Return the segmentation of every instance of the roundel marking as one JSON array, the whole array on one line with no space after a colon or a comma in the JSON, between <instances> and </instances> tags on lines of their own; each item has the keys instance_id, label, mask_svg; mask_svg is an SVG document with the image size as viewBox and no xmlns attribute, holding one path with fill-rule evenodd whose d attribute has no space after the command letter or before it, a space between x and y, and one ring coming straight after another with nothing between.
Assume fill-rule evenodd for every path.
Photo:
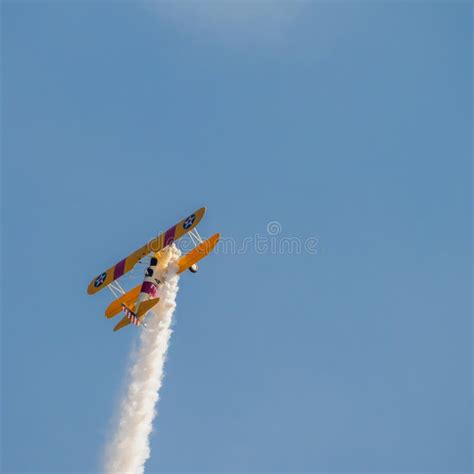
<instances>
[{"instance_id":1,"label":"roundel marking","mask_svg":"<svg viewBox=\"0 0 474 474\"><path fill-rule=\"evenodd\" d=\"M194 224L195 218L195 214L193 214L186 218L183 224L183 228L187 230L188 229Z\"/></svg>"},{"instance_id":2,"label":"roundel marking","mask_svg":"<svg viewBox=\"0 0 474 474\"><path fill-rule=\"evenodd\" d=\"M97 277L94 283L94 285L96 288L102 285L106 279L107 277L107 273L105 272L103 273Z\"/></svg>"}]
</instances>

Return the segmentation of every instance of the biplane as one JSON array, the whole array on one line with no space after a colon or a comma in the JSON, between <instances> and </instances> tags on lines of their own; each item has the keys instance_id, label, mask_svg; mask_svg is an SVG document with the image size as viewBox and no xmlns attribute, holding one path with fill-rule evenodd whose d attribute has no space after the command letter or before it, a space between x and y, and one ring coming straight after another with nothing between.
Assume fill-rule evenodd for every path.
<instances>
[{"instance_id":1,"label":"biplane","mask_svg":"<svg viewBox=\"0 0 474 474\"><path fill-rule=\"evenodd\" d=\"M220 234L218 233L203 241L198 232L197 227L206 212L206 207L199 209L172 227L157 236L128 256L94 278L90 283L87 289L88 294L94 294L106 287L111 291L115 299L106 309L105 316L110 319L120 313L125 315L114 328L114 332L130 324L137 326L146 326L144 320L149 311L159 302L160 286L161 282L158 277L158 263L166 248L185 235L189 236L194 248L176 262L178 274L188 270L195 274L198 269L197 263L213 250L220 238ZM121 286L119 279L132 270L137 264L147 262L147 266L142 283L127 292Z\"/></svg>"}]
</instances>

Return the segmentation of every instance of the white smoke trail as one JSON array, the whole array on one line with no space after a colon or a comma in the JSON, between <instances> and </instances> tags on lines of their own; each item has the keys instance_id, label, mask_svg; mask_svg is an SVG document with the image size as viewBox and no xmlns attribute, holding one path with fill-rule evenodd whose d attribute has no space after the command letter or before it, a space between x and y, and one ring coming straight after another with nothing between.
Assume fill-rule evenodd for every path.
<instances>
[{"instance_id":1,"label":"white smoke trail","mask_svg":"<svg viewBox=\"0 0 474 474\"><path fill-rule=\"evenodd\" d=\"M106 450L105 469L106 473L129 473L134 474L143 473L145 462L150 456L149 436L152 430L152 423L156 413L156 405L159 399L159 391L162 383L164 366L170 337L172 332L171 327L172 316L176 305L175 301L178 290L178 283L179 277L176 273L177 268L173 263L178 259L180 251L173 245L159 262L159 278L162 282L159 292L160 300L153 312L147 319L147 328L141 331L138 350L132 356L132 366L130 371L128 388L120 408L119 419L112 439Z\"/></svg>"}]
</instances>

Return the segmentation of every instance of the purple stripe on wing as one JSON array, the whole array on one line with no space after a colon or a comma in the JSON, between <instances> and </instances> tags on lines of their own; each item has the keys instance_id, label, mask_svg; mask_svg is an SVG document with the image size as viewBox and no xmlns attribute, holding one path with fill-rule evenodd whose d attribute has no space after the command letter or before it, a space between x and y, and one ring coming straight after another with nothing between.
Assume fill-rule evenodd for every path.
<instances>
[{"instance_id":1,"label":"purple stripe on wing","mask_svg":"<svg viewBox=\"0 0 474 474\"><path fill-rule=\"evenodd\" d=\"M114 280L118 279L119 278L124 274L125 266L126 259L123 259L123 260L116 264L114 270Z\"/></svg>"},{"instance_id":2,"label":"purple stripe on wing","mask_svg":"<svg viewBox=\"0 0 474 474\"><path fill-rule=\"evenodd\" d=\"M175 234L176 225L166 231L164 239L164 248L172 243L173 243Z\"/></svg>"}]
</instances>

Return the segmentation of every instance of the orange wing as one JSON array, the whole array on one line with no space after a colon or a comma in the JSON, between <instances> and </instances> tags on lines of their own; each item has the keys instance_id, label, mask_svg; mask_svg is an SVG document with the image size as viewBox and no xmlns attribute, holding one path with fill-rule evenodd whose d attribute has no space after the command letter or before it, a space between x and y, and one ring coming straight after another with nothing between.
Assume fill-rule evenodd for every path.
<instances>
[{"instance_id":1,"label":"orange wing","mask_svg":"<svg viewBox=\"0 0 474 474\"><path fill-rule=\"evenodd\" d=\"M201 220L207 209L203 207L198 210L169 229L156 237L121 261L111 267L106 271L94 278L90 283L87 290L88 294L94 294L107 286L131 270L139 260L151 252L158 252L180 238L195 227Z\"/></svg>"},{"instance_id":2,"label":"orange wing","mask_svg":"<svg viewBox=\"0 0 474 474\"><path fill-rule=\"evenodd\" d=\"M127 307L132 308L137 299L140 292L141 285L140 284L112 302L106 309L105 314L107 318L111 318L119 314L122 310L122 304L125 304Z\"/></svg>"},{"instance_id":3,"label":"orange wing","mask_svg":"<svg viewBox=\"0 0 474 474\"><path fill-rule=\"evenodd\" d=\"M218 233L212 236L208 239L197 246L191 251L187 254L179 259L177 263L179 268L177 273L181 273L197 262L209 254L213 250L220 238L220 234Z\"/></svg>"}]
</instances>

